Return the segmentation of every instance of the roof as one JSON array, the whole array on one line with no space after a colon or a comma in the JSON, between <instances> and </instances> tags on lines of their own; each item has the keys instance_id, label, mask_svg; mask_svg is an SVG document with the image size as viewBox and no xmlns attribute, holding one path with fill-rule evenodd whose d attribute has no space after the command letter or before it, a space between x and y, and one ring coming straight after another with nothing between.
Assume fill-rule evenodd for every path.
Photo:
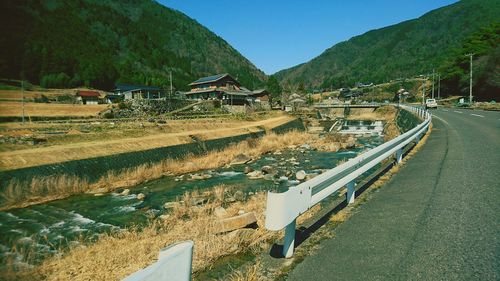
<instances>
[{"instance_id":1,"label":"roof","mask_svg":"<svg viewBox=\"0 0 500 281\"><path fill-rule=\"evenodd\" d=\"M267 90L265 89L258 89L251 92L254 94L261 94L267 92Z\"/></svg>"},{"instance_id":2,"label":"roof","mask_svg":"<svg viewBox=\"0 0 500 281\"><path fill-rule=\"evenodd\" d=\"M189 84L190 86L195 85L208 83L217 81L227 76L229 76L230 77L228 73L223 73L225 74L220 74L204 77L200 78L197 80Z\"/></svg>"},{"instance_id":3,"label":"roof","mask_svg":"<svg viewBox=\"0 0 500 281\"><path fill-rule=\"evenodd\" d=\"M158 87L141 85L123 84L116 84L116 88L115 91L118 91L125 92L137 90L155 91L159 91L162 90Z\"/></svg>"},{"instance_id":4,"label":"roof","mask_svg":"<svg viewBox=\"0 0 500 281\"><path fill-rule=\"evenodd\" d=\"M99 92L95 91L81 90L82 91L78 91L76 95L78 96L85 97L98 97L100 96Z\"/></svg>"}]
</instances>

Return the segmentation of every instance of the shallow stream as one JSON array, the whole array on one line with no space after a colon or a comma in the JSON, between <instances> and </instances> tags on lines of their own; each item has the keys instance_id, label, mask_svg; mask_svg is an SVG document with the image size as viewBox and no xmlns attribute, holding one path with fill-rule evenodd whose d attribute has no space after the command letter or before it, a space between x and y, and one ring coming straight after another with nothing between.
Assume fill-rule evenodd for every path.
<instances>
[{"instance_id":1,"label":"shallow stream","mask_svg":"<svg viewBox=\"0 0 500 281\"><path fill-rule=\"evenodd\" d=\"M25 261L39 261L49 255L57 254L59 249L76 245L82 241L92 241L101 233L120 229L134 225L142 225L151 217L158 216L168 211L162 207L167 202L174 201L188 191L197 190L208 190L219 184L234 186L246 193L262 190L280 189L285 190L299 181L283 178L287 171L305 170L307 174L318 174L327 169L335 167L339 161L354 157L359 153L383 143L382 137L376 136L357 140L360 146L352 150L336 152L322 152L311 149L306 146L282 151L281 154L267 154L253 162L245 165L238 165L207 171L198 172L198 174L209 175L210 179L192 180L190 174L179 177L165 177L130 188L130 195L120 195L119 191L99 196L84 194L48 203L4 212L0 212L0 266L5 265L8 260L13 260L19 267L28 266ZM279 178L250 179L243 173L245 166L249 166L256 171L267 165L276 170ZM146 194L144 200L137 200L138 193Z\"/></svg>"}]
</instances>

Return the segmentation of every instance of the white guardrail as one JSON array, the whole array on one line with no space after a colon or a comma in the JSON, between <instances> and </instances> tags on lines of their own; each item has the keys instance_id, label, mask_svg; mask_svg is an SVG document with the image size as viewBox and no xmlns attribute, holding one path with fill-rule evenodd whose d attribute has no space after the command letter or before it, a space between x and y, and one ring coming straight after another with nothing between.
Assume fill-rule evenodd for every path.
<instances>
[{"instance_id":1,"label":"white guardrail","mask_svg":"<svg viewBox=\"0 0 500 281\"><path fill-rule=\"evenodd\" d=\"M347 202L354 203L354 180L368 170L395 153L398 163L402 160L403 148L412 141L418 142L421 135L425 133L429 126L431 119L431 115L423 109L407 106L400 107L414 113L424 120L416 127L394 139L368 151L312 179L294 187L283 193L268 192L265 227L269 230L277 231L286 227L283 251L284 257L291 257L294 249L296 218L313 206L344 186L347 186ZM192 256L194 244L191 240L171 245L161 250L157 262L126 277L123 281L144 281L163 280L184 281L191 280Z\"/></svg>"},{"instance_id":2,"label":"white guardrail","mask_svg":"<svg viewBox=\"0 0 500 281\"><path fill-rule=\"evenodd\" d=\"M122 281L161 281L165 280L176 281L187 281L191 280L192 262L192 256L194 244L192 241L184 241L169 246L161 250L160 249L159 257L157 262L124 278Z\"/></svg>"},{"instance_id":3,"label":"white guardrail","mask_svg":"<svg viewBox=\"0 0 500 281\"><path fill-rule=\"evenodd\" d=\"M431 114L422 108L400 105L399 107L414 113L423 120L419 125L405 133L348 161L309 180L291 188L287 192L280 193L268 192L266 210L265 216L266 216L265 226L267 230L277 231L285 228L285 233L283 249L283 256L287 258L293 256L295 238L296 218L303 213L332 194L345 186L347 188L346 199L349 204L354 203L355 191L355 179L387 158L395 154L397 163L401 162L404 147L412 141L418 142L420 138L427 130L431 121Z\"/></svg>"}]
</instances>

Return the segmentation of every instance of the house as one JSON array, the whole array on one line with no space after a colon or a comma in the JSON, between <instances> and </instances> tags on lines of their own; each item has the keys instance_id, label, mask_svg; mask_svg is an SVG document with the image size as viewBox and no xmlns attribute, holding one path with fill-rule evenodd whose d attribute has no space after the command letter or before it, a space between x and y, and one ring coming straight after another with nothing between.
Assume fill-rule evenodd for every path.
<instances>
[{"instance_id":1,"label":"house","mask_svg":"<svg viewBox=\"0 0 500 281\"><path fill-rule=\"evenodd\" d=\"M156 99L165 98L166 96L164 92L161 88L152 86L137 85L125 84L116 84L116 89L113 90L116 95L122 95L125 100L130 100L151 99Z\"/></svg>"},{"instance_id":2,"label":"house","mask_svg":"<svg viewBox=\"0 0 500 281\"><path fill-rule=\"evenodd\" d=\"M189 84L191 91L184 93L188 99L194 99L198 100L203 99L217 99L228 105L247 105L253 103L257 98L264 97L267 92L251 91L244 87L237 81L227 73L221 74L203 77Z\"/></svg>"},{"instance_id":3,"label":"house","mask_svg":"<svg viewBox=\"0 0 500 281\"><path fill-rule=\"evenodd\" d=\"M76 94L76 100L80 103L85 105L90 104L98 104L99 102L100 95L99 92L95 91L85 90L78 90Z\"/></svg>"},{"instance_id":4,"label":"house","mask_svg":"<svg viewBox=\"0 0 500 281\"><path fill-rule=\"evenodd\" d=\"M124 100L124 95L122 94L112 94L110 93L106 95L105 98L106 103L110 104L114 103L118 103Z\"/></svg>"}]
</instances>

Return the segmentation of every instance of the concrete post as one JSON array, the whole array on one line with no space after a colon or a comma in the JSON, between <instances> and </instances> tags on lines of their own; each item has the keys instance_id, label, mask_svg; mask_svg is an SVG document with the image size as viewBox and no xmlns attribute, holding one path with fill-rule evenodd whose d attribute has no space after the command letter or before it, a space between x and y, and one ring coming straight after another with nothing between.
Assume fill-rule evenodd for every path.
<instances>
[{"instance_id":1,"label":"concrete post","mask_svg":"<svg viewBox=\"0 0 500 281\"><path fill-rule=\"evenodd\" d=\"M398 164L402 162L403 151L402 147L400 150L399 148L396 152L396 160Z\"/></svg>"},{"instance_id":2,"label":"concrete post","mask_svg":"<svg viewBox=\"0 0 500 281\"><path fill-rule=\"evenodd\" d=\"M292 257L294 251L295 235L296 224L296 220L295 218L292 222L285 227L285 234L283 248L283 257L288 258Z\"/></svg>"},{"instance_id":3,"label":"concrete post","mask_svg":"<svg viewBox=\"0 0 500 281\"><path fill-rule=\"evenodd\" d=\"M191 280L192 262L192 256L194 244L192 241L185 241L172 245L161 250L157 262L126 277L121 281L147 281L170 280L188 281Z\"/></svg>"},{"instance_id":4,"label":"concrete post","mask_svg":"<svg viewBox=\"0 0 500 281\"><path fill-rule=\"evenodd\" d=\"M415 143L418 144L420 140L420 135L417 135L415 138Z\"/></svg>"},{"instance_id":5,"label":"concrete post","mask_svg":"<svg viewBox=\"0 0 500 281\"><path fill-rule=\"evenodd\" d=\"M355 195L355 183L353 180L346 185L347 189L346 198L347 203L350 204L354 203Z\"/></svg>"}]
</instances>

